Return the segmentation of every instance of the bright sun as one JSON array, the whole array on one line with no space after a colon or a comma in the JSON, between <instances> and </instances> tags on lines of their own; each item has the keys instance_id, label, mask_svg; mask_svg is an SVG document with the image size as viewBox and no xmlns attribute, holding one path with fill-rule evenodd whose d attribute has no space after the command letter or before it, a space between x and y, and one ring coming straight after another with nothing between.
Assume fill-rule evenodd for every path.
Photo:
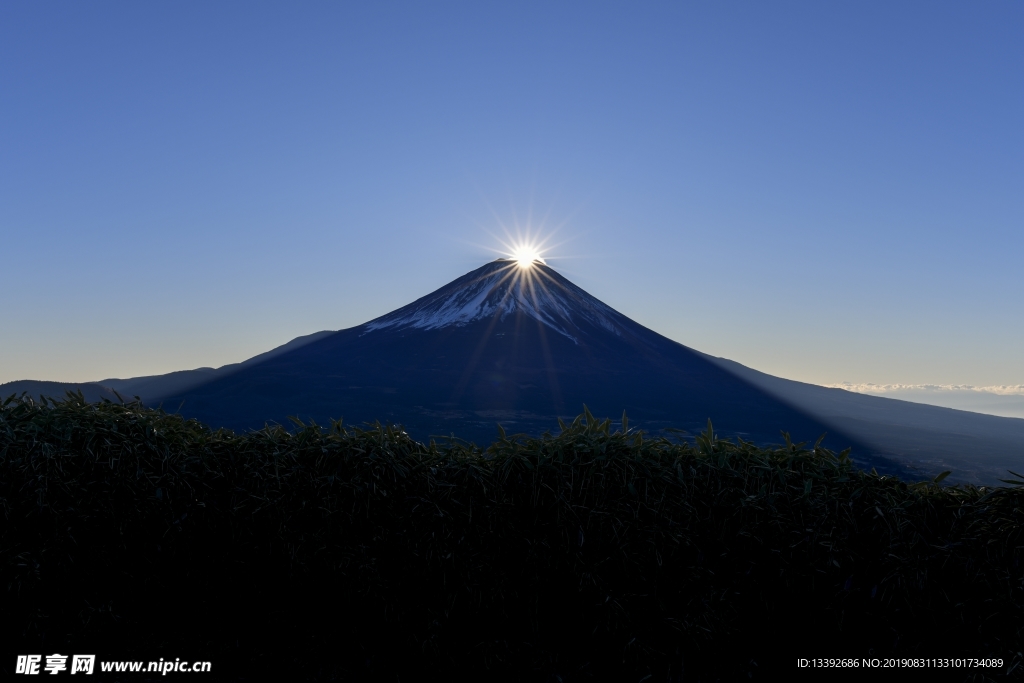
<instances>
[{"instance_id":1,"label":"bright sun","mask_svg":"<svg viewBox=\"0 0 1024 683\"><path fill-rule=\"evenodd\" d=\"M519 267L526 268L532 266L534 262L538 261L544 263L537 248L532 245L521 245L516 247L511 257L518 262Z\"/></svg>"}]
</instances>

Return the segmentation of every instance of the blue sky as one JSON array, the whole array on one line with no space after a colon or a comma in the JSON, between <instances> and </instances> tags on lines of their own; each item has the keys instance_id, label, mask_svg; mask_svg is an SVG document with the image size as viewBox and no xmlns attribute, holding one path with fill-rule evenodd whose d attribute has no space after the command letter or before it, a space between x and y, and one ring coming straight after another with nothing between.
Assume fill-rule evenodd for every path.
<instances>
[{"instance_id":1,"label":"blue sky","mask_svg":"<svg viewBox=\"0 0 1024 683\"><path fill-rule=\"evenodd\" d=\"M550 239L549 264L616 309L680 343L781 376L818 383L1024 385L1024 40L1024 3L753 3L87 3L7 2L0 6L0 272L3 276L0 379L97 380L237 362L302 334L357 325L415 299L497 255L498 237L528 230Z\"/></svg>"}]
</instances>

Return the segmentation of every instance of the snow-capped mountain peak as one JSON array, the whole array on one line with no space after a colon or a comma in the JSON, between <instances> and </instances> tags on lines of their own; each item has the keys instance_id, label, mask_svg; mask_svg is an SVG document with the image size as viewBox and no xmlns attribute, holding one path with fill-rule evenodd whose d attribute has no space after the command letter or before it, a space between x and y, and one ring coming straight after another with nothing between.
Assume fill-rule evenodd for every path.
<instances>
[{"instance_id":1,"label":"snow-capped mountain peak","mask_svg":"<svg viewBox=\"0 0 1024 683\"><path fill-rule=\"evenodd\" d=\"M405 306L366 324L366 330L414 328L431 330L452 326L463 326L480 320L503 319L513 314L526 315L577 343L581 323L597 326L619 335L626 331L622 315L571 283L541 261L526 265L512 259L498 259Z\"/></svg>"}]
</instances>

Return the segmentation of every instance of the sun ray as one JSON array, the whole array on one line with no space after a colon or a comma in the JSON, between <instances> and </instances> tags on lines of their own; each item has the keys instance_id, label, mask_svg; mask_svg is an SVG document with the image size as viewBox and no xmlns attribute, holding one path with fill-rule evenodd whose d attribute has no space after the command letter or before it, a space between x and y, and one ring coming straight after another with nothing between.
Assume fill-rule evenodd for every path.
<instances>
[{"instance_id":1,"label":"sun ray","mask_svg":"<svg viewBox=\"0 0 1024 683\"><path fill-rule=\"evenodd\" d=\"M562 412L564 407L556 370L548 341L544 323L538 317L536 321L541 348L545 363L545 368L551 394L556 412ZM532 268L523 272L527 291L525 292L532 300L535 310L541 311L541 307L537 297L537 288L543 288L547 292L547 287L539 276L535 278L535 274L551 279L542 269Z\"/></svg>"},{"instance_id":2,"label":"sun ray","mask_svg":"<svg viewBox=\"0 0 1024 683\"><path fill-rule=\"evenodd\" d=\"M455 387L450 400L457 403L466 388L474 370L491 336L492 331L501 317L505 302L512 294L515 284L521 276L520 270L510 265L502 270L503 274L494 287L498 287L509 279L513 279L512 285L506 289L498 306L478 344L474 352L467 363L462 375Z\"/></svg>"}]
</instances>

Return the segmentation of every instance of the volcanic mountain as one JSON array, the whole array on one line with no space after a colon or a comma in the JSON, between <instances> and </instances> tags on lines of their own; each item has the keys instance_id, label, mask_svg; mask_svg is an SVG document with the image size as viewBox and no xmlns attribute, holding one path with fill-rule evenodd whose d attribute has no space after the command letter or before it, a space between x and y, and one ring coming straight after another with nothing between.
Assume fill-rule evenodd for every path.
<instances>
[{"instance_id":1,"label":"volcanic mountain","mask_svg":"<svg viewBox=\"0 0 1024 683\"><path fill-rule=\"evenodd\" d=\"M649 330L594 298L539 261L527 264L499 258L408 305L362 325L333 333L321 333L312 341L255 362L247 362L191 388L162 396L163 406L217 427L260 428L267 422L287 423L288 416L325 423L332 418L342 418L347 425L378 421L400 424L416 439L454 436L484 444L495 439L499 422L507 432L539 433L557 429L557 418L572 418L587 405L596 416L617 418L626 412L631 425L654 433L669 427L699 433L711 418L717 433L762 443L781 443L784 430L796 440L811 441L828 432L824 445L839 449L852 445L857 456L866 459L871 450L725 368L711 358ZM869 464L892 470L890 462L875 458Z\"/></svg>"}]
</instances>

